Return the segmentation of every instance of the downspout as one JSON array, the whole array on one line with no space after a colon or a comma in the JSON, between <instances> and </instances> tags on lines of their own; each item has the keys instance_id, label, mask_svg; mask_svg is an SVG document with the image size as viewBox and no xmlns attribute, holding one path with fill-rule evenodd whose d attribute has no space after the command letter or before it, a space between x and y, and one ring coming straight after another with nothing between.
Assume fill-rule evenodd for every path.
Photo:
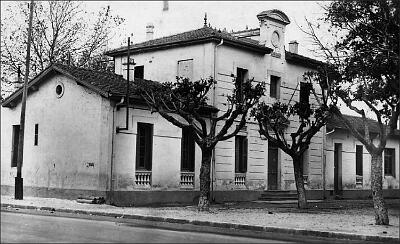
<instances>
[{"instance_id":1,"label":"downspout","mask_svg":"<svg viewBox=\"0 0 400 244\"><path fill-rule=\"evenodd\" d=\"M326 130L326 126L324 126L323 129L322 134L323 132L323 143L322 148L323 146L322 153L322 171L323 189L323 200L327 199L326 198L325 194L326 188L326 134L327 136Z\"/></svg>"},{"instance_id":2,"label":"downspout","mask_svg":"<svg viewBox=\"0 0 400 244\"><path fill-rule=\"evenodd\" d=\"M214 202L215 202L214 192L215 174L215 147L213 148L212 159L212 167L211 176L212 180L211 189L211 201ZM217 71L216 66L217 68L217 48L222 45L223 45L223 39L221 39L220 43L215 46L214 51L214 67L213 73L215 81L216 79ZM216 101L216 84L214 84L213 89L213 106L214 108L216 104L215 99Z\"/></svg>"},{"instance_id":3,"label":"downspout","mask_svg":"<svg viewBox=\"0 0 400 244\"><path fill-rule=\"evenodd\" d=\"M115 110L118 104L123 103L123 98L122 98L120 103L116 104L113 108L112 117L112 127L111 150L110 172L110 196L109 203L110 205L114 205L114 174L113 170L114 164L114 139L116 135L114 132L115 120Z\"/></svg>"}]
</instances>

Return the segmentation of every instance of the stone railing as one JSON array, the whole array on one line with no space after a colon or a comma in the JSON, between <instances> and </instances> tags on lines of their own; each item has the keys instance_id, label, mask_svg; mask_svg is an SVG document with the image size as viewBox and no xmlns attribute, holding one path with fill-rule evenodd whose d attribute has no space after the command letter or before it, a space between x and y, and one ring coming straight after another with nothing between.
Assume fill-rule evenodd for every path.
<instances>
[{"instance_id":1,"label":"stone railing","mask_svg":"<svg viewBox=\"0 0 400 244\"><path fill-rule=\"evenodd\" d=\"M152 172L150 171L136 171L135 176L135 184L138 186L151 186L151 178Z\"/></svg>"},{"instance_id":2,"label":"stone railing","mask_svg":"<svg viewBox=\"0 0 400 244\"><path fill-rule=\"evenodd\" d=\"M246 182L246 173L235 173L235 185L240 186L244 186Z\"/></svg>"},{"instance_id":3,"label":"stone railing","mask_svg":"<svg viewBox=\"0 0 400 244\"><path fill-rule=\"evenodd\" d=\"M193 172L181 172L180 181L180 182L181 187L189 188L193 188L194 186L195 173Z\"/></svg>"},{"instance_id":4,"label":"stone railing","mask_svg":"<svg viewBox=\"0 0 400 244\"><path fill-rule=\"evenodd\" d=\"M356 187L357 187L361 188L363 184L363 176L356 175Z\"/></svg>"}]
</instances>

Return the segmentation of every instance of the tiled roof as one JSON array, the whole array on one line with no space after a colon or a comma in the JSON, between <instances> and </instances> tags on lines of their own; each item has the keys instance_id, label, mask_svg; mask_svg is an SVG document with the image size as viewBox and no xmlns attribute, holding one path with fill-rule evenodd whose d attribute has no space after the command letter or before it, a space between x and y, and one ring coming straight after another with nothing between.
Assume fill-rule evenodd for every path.
<instances>
[{"instance_id":1,"label":"tiled roof","mask_svg":"<svg viewBox=\"0 0 400 244\"><path fill-rule=\"evenodd\" d=\"M334 128L348 130L348 129L342 120L336 116L332 116L328 121L327 126L328 129L336 129ZM344 115L345 118L359 131L364 131L363 120L361 117L352 116L348 115ZM370 119L367 120L367 121L370 132L375 133L379 133L380 131L378 122L374 120ZM396 135L400 135L400 130L395 130L394 134Z\"/></svg>"},{"instance_id":2,"label":"tiled roof","mask_svg":"<svg viewBox=\"0 0 400 244\"><path fill-rule=\"evenodd\" d=\"M106 97L119 96L126 94L126 87L127 81L123 77L112 72L104 71L96 71L78 67L72 66L57 63L50 66L43 71L34 78L28 83L28 89L39 85L47 77L56 73L61 73L74 80L80 84L88 87ZM13 93L2 102L2 106L6 107L8 106L12 106L13 101L17 101L21 98L23 90L20 88ZM132 84L131 95L134 96L134 90ZM148 82L154 82L153 80Z\"/></svg>"},{"instance_id":3,"label":"tiled roof","mask_svg":"<svg viewBox=\"0 0 400 244\"><path fill-rule=\"evenodd\" d=\"M324 64L323 62L301 55L287 51L285 51L285 57L286 61L291 62L297 64L301 64L308 67L315 68L319 66Z\"/></svg>"},{"instance_id":4,"label":"tiled roof","mask_svg":"<svg viewBox=\"0 0 400 244\"><path fill-rule=\"evenodd\" d=\"M173 47L192 44L208 42L218 42L222 39L224 39L224 44L246 49L258 52L265 53L269 53L273 50L247 38L241 38L239 39L226 32L221 31L214 29L210 27L204 27L202 28L177 34L165 37L159 38L136 44L130 46L130 51L131 53L148 51ZM117 56L123 54L127 52L127 46L108 51L104 54L111 56Z\"/></svg>"},{"instance_id":5,"label":"tiled roof","mask_svg":"<svg viewBox=\"0 0 400 244\"><path fill-rule=\"evenodd\" d=\"M28 83L28 89L33 86L37 86L48 77L56 73L60 73L74 80L78 83L91 89L108 98L118 98L126 95L127 80L120 75L118 75L112 72L104 71L98 71L67 65L57 63L48 67ZM130 97L137 103L144 103L138 94L137 89L135 89L135 82L140 81L151 82L159 84L160 82L136 78L130 82ZM22 87L8 97L2 102L2 107L12 107L22 98ZM203 112L213 112L218 111L213 106L205 105L202 109Z\"/></svg>"}]
</instances>

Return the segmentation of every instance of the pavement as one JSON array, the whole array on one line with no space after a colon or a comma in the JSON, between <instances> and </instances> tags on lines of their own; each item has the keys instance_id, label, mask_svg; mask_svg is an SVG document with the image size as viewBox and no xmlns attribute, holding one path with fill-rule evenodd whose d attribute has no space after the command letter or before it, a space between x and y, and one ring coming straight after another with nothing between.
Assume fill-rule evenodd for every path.
<instances>
[{"instance_id":1,"label":"pavement","mask_svg":"<svg viewBox=\"0 0 400 244\"><path fill-rule=\"evenodd\" d=\"M24 200L16 200L11 196L1 195L1 208L8 208L35 209L61 212L105 216L111 216L117 218L137 219L215 227L299 235L366 241L391 242L399 242L399 229L400 199L387 199L386 202L389 210L390 226L375 226L372 200L343 200L315 201L309 203L309 209L297 209L296 203L290 202L273 203L269 202L240 202L217 204L212 205L209 212L198 212L195 206L125 207L119 207L102 204L79 203L74 200L70 200L50 198L24 197Z\"/></svg>"}]
</instances>

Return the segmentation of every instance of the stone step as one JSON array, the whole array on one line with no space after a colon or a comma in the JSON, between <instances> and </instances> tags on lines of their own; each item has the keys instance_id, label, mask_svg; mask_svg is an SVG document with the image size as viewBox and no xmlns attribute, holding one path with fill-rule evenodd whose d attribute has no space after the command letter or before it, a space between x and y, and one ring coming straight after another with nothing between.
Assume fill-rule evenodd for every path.
<instances>
[{"instance_id":1,"label":"stone step","mask_svg":"<svg viewBox=\"0 0 400 244\"><path fill-rule=\"evenodd\" d=\"M298 199L297 196L281 196L279 197L260 197L259 200L268 201L275 201L290 200L296 200Z\"/></svg>"}]
</instances>

